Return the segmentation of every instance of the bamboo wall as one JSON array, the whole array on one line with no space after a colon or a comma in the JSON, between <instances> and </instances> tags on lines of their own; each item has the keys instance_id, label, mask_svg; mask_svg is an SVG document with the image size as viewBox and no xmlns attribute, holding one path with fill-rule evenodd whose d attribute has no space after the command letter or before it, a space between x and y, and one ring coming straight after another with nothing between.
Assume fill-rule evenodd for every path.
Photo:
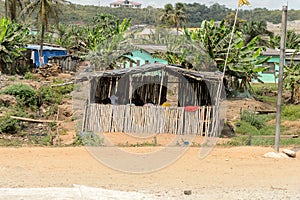
<instances>
[{"instance_id":1,"label":"bamboo wall","mask_svg":"<svg viewBox=\"0 0 300 200\"><path fill-rule=\"evenodd\" d=\"M76 72L77 70L78 63L77 60L73 60L71 56L66 56L68 57L57 57L51 58L49 59L49 63L57 63L61 68L63 73L64 72Z\"/></svg>"},{"instance_id":2,"label":"bamboo wall","mask_svg":"<svg viewBox=\"0 0 300 200\"><path fill-rule=\"evenodd\" d=\"M191 112L185 110L184 107L164 107L160 106L146 107L123 105L106 105L93 103L88 105L86 112L86 116L83 127L84 127L84 131L90 131L103 133L104 132L116 132L152 134L164 133L171 134L194 134L206 136L216 136L214 133L215 116L214 118L215 111L213 106L202 106L197 111Z\"/></svg>"}]
</instances>

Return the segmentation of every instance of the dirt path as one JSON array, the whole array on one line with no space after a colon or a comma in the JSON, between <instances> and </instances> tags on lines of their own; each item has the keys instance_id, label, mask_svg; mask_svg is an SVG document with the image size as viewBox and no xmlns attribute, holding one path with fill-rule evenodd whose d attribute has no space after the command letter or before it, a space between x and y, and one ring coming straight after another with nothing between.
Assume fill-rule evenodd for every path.
<instances>
[{"instance_id":1,"label":"dirt path","mask_svg":"<svg viewBox=\"0 0 300 200\"><path fill-rule=\"evenodd\" d=\"M53 148L37 147L32 148L28 147L24 148L0 148L0 188L49 187L71 187L75 184L108 189L127 191L136 191L146 193L155 194L157 198L167 197L173 199L184 197L190 199L208 198L213 199L255 199L259 198L268 199L300 199L300 177L299 173L300 165L300 151L295 159L288 158L278 159L264 158L263 154L274 150L272 148L252 147L216 148L203 160L198 159L199 148L191 148L177 161L171 165L157 172L145 174L128 174L113 170L103 165L93 158L84 147ZM191 190L193 195L184 195L183 190ZM135 150L139 150L146 147L139 147Z\"/></svg>"}]
</instances>

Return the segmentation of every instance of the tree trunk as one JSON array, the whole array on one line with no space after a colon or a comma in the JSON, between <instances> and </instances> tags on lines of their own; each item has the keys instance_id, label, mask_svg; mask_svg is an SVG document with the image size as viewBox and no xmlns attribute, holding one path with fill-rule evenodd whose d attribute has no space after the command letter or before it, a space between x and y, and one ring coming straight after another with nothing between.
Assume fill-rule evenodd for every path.
<instances>
[{"instance_id":1,"label":"tree trunk","mask_svg":"<svg viewBox=\"0 0 300 200\"><path fill-rule=\"evenodd\" d=\"M8 4L9 6L8 0L5 0L5 18L8 18L8 13L9 7Z\"/></svg>"},{"instance_id":2,"label":"tree trunk","mask_svg":"<svg viewBox=\"0 0 300 200\"><path fill-rule=\"evenodd\" d=\"M46 25L42 24L41 36L40 47L39 54L39 58L40 66L42 66L44 61L43 56L43 45L45 30L45 26Z\"/></svg>"}]
</instances>

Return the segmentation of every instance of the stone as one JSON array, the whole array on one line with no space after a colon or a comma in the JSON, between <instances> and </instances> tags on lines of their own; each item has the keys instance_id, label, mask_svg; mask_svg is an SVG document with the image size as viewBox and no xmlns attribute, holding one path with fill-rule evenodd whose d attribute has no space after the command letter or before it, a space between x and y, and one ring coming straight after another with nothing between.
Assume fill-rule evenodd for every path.
<instances>
[{"instance_id":1,"label":"stone","mask_svg":"<svg viewBox=\"0 0 300 200\"><path fill-rule=\"evenodd\" d=\"M186 195L191 195L192 191L190 190L185 190L184 193Z\"/></svg>"},{"instance_id":2,"label":"stone","mask_svg":"<svg viewBox=\"0 0 300 200\"><path fill-rule=\"evenodd\" d=\"M294 158L296 157L296 152L293 151L288 149L283 149L282 152L288 156Z\"/></svg>"},{"instance_id":3,"label":"stone","mask_svg":"<svg viewBox=\"0 0 300 200\"><path fill-rule=\"evenodd\" d=\"M269 152L265 154L264 153L264 157L269 158L287 158L290 156L288 156L284 153Z\"/></svg>"}]
</instances>

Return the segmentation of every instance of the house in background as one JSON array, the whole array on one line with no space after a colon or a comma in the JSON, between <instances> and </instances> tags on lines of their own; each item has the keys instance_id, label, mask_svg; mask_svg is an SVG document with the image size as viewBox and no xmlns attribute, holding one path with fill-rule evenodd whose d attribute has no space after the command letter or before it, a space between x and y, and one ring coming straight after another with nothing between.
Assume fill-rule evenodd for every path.
<instances>
[{"instance_id":1,"label":"house in background","mask_svg":"<svg viewBox=\"0 0 300 200\"><path fill-rule=\"evenodd\" d=\"M120 0L110 3L110 7L115 8L123 7L130 8L141 8L141 6L142 4L137 2L126 0L122 1L124 0Z\"/></svg>"},{"instance_id":2,"label":"house in background","mask_svg":"<svg viewBox=\"0 0 300 200\"><path fill-rule=\"evenodd\" d=\"M64 48L56 46L50 46L46 45L44 46L43 47L43 63L41 64L45 64L48 63L49 58L57 56L67 56L67 50ZM27 50L31 52L31 56L30 58L35 65L37 67L41 66L39 55L40 45L29 45L25 47Z\"/></svg>"},{"instance_id":3,"label":"house in background","mask_svg":"<svg viewBox=\"0 0 300 200\"><path fill-rule=\"evenodd\" d=\"M269 57L271 58L266 62L261 65L264 66L268 67L268 69L263 72L259 72L260 78L264 83L277 83L278 81L279 70L280 56L280 50L276 49L268 49L262 53L260 57L262 58ZM292 56L295 51L296 50L287 49L286 52L285 64L288 65L290 64L292 57ZM294 62L296 63L300 62L300 54L296 54L298 55L294 57ZM256 80L252 81L255 82L259 82Z\"/></svg>"},{"instance_id":4,"label":"house in background","mask_svg":"<svg viewBox=\"0 0 300 200\"><path fill-rule=\"evenodd\" d=\"M128 59L133 61L135 62L131 62L127 61L125 64L125 68L127 68L139 66L147 64L160 63L164 64L168 64L169 63L165 60L153 57L153 54L159 52L166 52L166 46L158 45L135 45L140 49L134 50L131 53L131 55L125 55L125 57L130 58Z\"/></svg>"}]
</instances>

